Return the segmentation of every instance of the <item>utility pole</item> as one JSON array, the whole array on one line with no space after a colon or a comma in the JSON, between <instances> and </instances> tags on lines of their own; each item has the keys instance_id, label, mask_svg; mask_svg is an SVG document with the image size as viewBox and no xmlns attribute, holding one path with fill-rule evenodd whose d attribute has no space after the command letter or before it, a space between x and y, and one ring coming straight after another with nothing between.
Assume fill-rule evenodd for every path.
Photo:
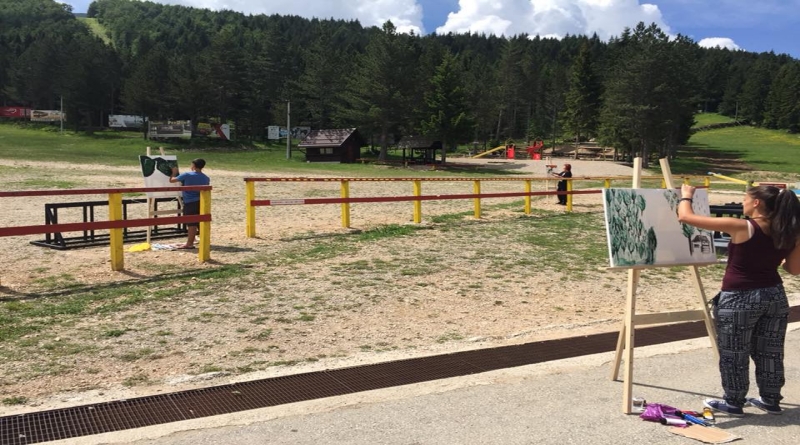
<instances>
[{"instance_id":1,"label":"utility pole","mask_svg":"<svg viewBox=\"0 0 800 445\"><path fill-rule=\"evenodd\" d=\"M291 159L291 137L290 114L290 101L287 100L287 125L286 123L287 130L286 153L286 160Z\"/></svg>"},{"instance_id":2,"label":"utility pole","mask_svg":"<svg viewBox=\"0 0 800 445\"><path fill-rule=\"evenodd\" d=\"M60 99L60 135L63 135L63 96L61 96Z\"/></svg>"}]
</instances>

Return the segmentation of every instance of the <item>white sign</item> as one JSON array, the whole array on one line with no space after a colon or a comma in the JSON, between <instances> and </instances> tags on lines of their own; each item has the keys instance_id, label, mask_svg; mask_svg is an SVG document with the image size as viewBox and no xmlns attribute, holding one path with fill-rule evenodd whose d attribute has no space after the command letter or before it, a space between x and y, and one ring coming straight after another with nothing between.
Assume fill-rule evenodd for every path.
<instances>
[{"instance_id":1,"label":"white sign","mask_svg":"<svg viewBox=\"0 0 800 445\"><path fill-rule=\"evenodd\" d=\"M110 128L139 128L143 127L145 119L141 116L129 115L109 115L108 118Z\"/></svg>"},{"instance_id":2,"label":"white sign","mask_svg":"<svg viewBox=\"0 0 800 445\"><path fill-rule=\"evenodd\" d=\"M40 122L58 122L67 117L63 114L58 110L31 110L30 120Z\"/></svg>"},{"instance_id":3,"label":"white sign","mask_svg":"<svg viewBox=\"0 0 800 445\"><path fill-rule=\"evenodd\" d=\"M276 206L283 205L300 205L305 204L305 199L278 199L274 200L270 200L270 205Z\"/></svg>"},{"instance_id":4,"label":"white sign","mask_svg":"<svg viewBox=\"0 0 800 445\"><path fill-rule=\"evenodd\" d=\"M231 140L230 133L230 125L226 123L222 124L218 124L214 126L215 132L219 138L223 139L224 140Z\"/></svg>"},{"instance_id":5,"label":"white sign","mask_svg":"<svg viewBox=\"0 0 800 445\"><path fill-rule=\"evenodd\" d=\"M307 126L303 126L301 127L293 127L292 130L292 137L296 139L301 139L299 140L305 139L308 134L310 133L311 129L312 128Z\"/></svg>"},{"instance_id":6,"label":"white sign","mask_svg":"<svg viewBox=\"0 0 800 445\"><path fill-rule=\"evenodd\" d=\"M201 122L197 124L197 134L209 138L216 138L224 140L231 140L231 128L229 124L225 123L221 124L217 123L209 123Z\"/></svg>"},{"instance_id":7,"label":"white sign","mask_svg":"<svg viewBox=\"0 0 800 445\"><path fill-rule=\"evenodd\" d=\"M148 122L148 138L191 138L191 121L184 121L153 122Z\"/></svg>"},{"instance_id":8,"label":"white sign","mask_svg":"<svg viewBox=\"0 0 800 445\"><path fill-rule=\"evenodd\" d=\"M275 140L286 137L290 134L286 127L278 126L267 126L268 134L268 139ZM295 139L304 139L311 132L311 127L305 126L299 126L291 128L291 137Z\"/></svg>"}]
</instances>

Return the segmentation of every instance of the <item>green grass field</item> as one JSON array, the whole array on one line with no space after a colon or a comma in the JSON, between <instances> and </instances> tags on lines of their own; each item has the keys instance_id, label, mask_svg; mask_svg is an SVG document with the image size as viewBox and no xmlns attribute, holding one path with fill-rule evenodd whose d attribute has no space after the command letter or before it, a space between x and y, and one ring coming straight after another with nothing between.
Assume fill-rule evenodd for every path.
<instances>
[{"instance_id":1,"label":"green grass field","mask_svg":"<svg viewBox=\"0 0 800 445\"><path fill-rule=\"evenodd\" d=\"M733 122L733 119L723 115L715 113L699 113L695 115L695 124L692 126L695 128L713 124Z\"/></svg>"},{"instance_id":2,"label":"green grass field","mask_svg":"<svg viewBox=\"0 0 800 445\"><path fill-rule=\"evenodd\" d=\"M203 157L211 168L229 170L252 171L281 171L289 173L312 175L329 175L361 177L419 177L457 175L489 175L496 176L517 174L493 169L471 169L462 172L455 168L450 171L430 171L423 169L394 168L388 165L323 163L306 163L304 154L296 148L298 141L293 142L292 159L286 159L286 142L267 144L230 144L202 141L147 141L138 132L103 131L90 135L65 130L62 135L58 127L21 127L6 123L0 123L0 159L48 162L91 163L100 165L125 166L135 165L139 155L145 154L147 145L151 147L153 155L158 153L158 147L164 147L166 154L176 154L188 164L189 159ZM400 161L400 155L390 152L390 160ZM375 158L364 149L364 157L371 160Z\"/></svg>"},{"instance_id":3,"label":"green grass field","mask_svg":"<svg viewBox=\"0 0 800 445\"><path fill-rule=\"evenodd\" d=\"M782 131L743 126L700 132L693 135L688 145L681 150L677 159L670 162L674 173L703 174L712 171L743 180L788 182L792 184L800 180L797 167L800 154L800 137Z\"/></svg>"},{"instance_id":4,"label":"green grass field","mask_svg":"<svg viewBox=\"0 0 800 445\"><path fill-rule=\"evenodd\" d=\"M249 171L281 171L300 174L318 174L361 177L365 176L384 177L501 174L494 170L490 172L476 170L443 172L365 164L306 163L302 152L294 150L292 158L287 160L285 146L281 143L270 145L228 146L199 143L146 141L139 133L106 131L90 135L65 131L62 135L56 127L42 128L23 128L10 124L0 124L0 158L14 160L28 160L46 162L65 162L94 163L99 165L128 166L151 145L157 154L157 146L163 146L168 153L179 154L180 160L203 156L212 168ZM797 159L800 154L800 137L781 131L742 126L700 132L693 135L688 145L680 150L677 158L670 163L674 174L705 174L712 171L747 180L780 181L793 183L797 181ZM710 114L702 114L703 119L714 117Z\"/></svg>"}]
</instances>

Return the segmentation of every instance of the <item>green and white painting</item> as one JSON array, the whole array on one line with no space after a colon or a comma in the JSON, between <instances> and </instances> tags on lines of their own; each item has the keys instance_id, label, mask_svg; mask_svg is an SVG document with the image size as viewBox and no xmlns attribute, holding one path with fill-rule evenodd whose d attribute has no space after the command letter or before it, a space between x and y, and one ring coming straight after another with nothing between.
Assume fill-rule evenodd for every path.
<instances>
[{"instance_id":1,"label":"green and white painting","mask_svg":"<svg viewBox=\"0 0 800 445\"><path fill-rule=\"evenodd\" d=\"M173 167L178 167L177 158L175 155L169 155L151 156L141 155L139 158L144 180L144 187L169 187L178 185L180 184L174 184L169 181ZM170 191L166 192L147 192L148 198L177 197L182 193L178 191Z\"/></svg>"},{"instance_id":2,"label":"green and white painting","mask_svg":"<svg viewBox=\"0 0 800 445\"><path fill-rule=\"evenodd\" d=\"M679 222L677 212L680 197L678 189L603 189L604 210L611 267L626 267L650 265L659 266L708 264L717 262L712 231L703 230ZM692 206L694 212L699 215L710 215L708 197L706 189L696 189Z\"/></svg>"}]
</instances>

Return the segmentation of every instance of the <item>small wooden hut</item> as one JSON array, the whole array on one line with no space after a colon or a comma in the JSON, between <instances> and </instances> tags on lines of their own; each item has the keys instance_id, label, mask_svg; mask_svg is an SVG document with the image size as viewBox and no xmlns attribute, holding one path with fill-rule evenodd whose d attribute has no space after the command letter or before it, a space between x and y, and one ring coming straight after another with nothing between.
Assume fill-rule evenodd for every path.
<instances>
[{"instance_id":1,"label":"small wooden hut","mask_svg":"<svg viewBox=\"0 0 800 445\"><path fill-rule=\"evenodd\" d=\"M435 164L438 150L441 155L442 145L441 141L435 141L429 138L418 136L407 136L400 140L397 147L402 149L404 163Z\"/></svg>"},{"instance_id":2,"label":"small wooden hut","mask_svg":"<svg viewBox=\"0 0 800 445\"><path fill-rule=\"evenodd\" d=\"M305 150L306 160L309 162L329 162L352 163L356 162L361 156L361 147L367 144L363 138L354 127L349 129L330 129L312 130L305 139L302 140L298 147Z\"/></svg>"}]
</instances>

